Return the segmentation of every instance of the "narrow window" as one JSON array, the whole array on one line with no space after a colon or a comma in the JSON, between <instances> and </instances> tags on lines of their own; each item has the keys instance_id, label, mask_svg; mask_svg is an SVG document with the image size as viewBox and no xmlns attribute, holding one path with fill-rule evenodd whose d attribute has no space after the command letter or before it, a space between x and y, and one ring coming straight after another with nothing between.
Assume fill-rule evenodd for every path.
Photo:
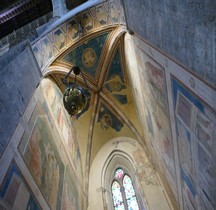
<instances>
[{"instance_id":1,"label":"narrow window","mask_svg":"<svg viewBox=\"0 0 216 210\"><path fill-rule=\"evenodd\" d=\"M120 184L116 181L114 181L112 185L112 192L114 207L115 210L124 210L125 208L124 209L124 204L122 195L120 187Z\"/></svg>"},{"instance_id":2,"label":"narrow window","mask_svg":"<svg viewBox=\"0 0 216 210\"><path fill-rule=\"evenodd\" d=\"M117 210L139 210L139 206L137 200L135 191L133 185L132 181L129 175L125 174L123 169L119 168L117 169L116 169L114 173L114 177L111 188L112 192L113 201L114 209Z\"/></svg>"}]
</instances>

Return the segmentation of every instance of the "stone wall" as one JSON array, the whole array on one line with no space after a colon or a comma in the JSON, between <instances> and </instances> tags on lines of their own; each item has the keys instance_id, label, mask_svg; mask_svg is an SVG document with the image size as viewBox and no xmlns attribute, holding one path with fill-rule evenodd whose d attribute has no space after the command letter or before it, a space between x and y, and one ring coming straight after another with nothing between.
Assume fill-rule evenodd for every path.
<instances>
[{"instance_id":1,"label":"stone wall","mask_svg":"<svg viewBox=\"0 0 216 210\"><path fill-rule=\"evenodd\" d=\"M201 0L186 0L182 1L164 0L139 0L133 1L129 0L125 0L126 16L129 28L144 39L146 40L156 47L179 61L203 79L215 86L216 86L216 14L215 16L216 5L214 0L209 0L205 1Z\"/></svg>"},{"instance_id":2,"label":"stone wall","mask_svg":"<svg viewBox=\"0 0 216 210\"><path fill-rule=\"evenodd\" d=\"M0 143L0 158L3 152L12 136L15 129L20 120L20 118L23 114L40 80L40 76L39 69L33 54L29 46L24 42L11 49L10 51L0 58L0 114L0 134L1 138Z\"/></svg>"}]
</instances>

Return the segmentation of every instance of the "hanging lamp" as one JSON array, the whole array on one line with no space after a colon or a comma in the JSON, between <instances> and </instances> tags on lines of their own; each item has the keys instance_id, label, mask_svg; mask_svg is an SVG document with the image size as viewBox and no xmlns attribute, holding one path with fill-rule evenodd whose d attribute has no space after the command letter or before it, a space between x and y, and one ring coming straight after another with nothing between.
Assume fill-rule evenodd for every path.
<instances>
[{"instance_id":1,"label":"hanging lamp","mask_svg":"<svg viewBox=\"0 0 216 210\"><path fill-rule=\"evenodd\" d=\"M87 103L89 92L88 93L89 88L87 84L84 76L81 69L76 65L71 68L71 69L62 81L65 86L66 86L63 96L63 103L65 108L70 115L73 116L80 114L86 107L87 105ZM76 83L76 76L78 75L81 74L81 76L83 79L86 86L86 89L85 89ZM74 75L75 75L75 81L73 82L67 82L67 79L73 71ZM83 35L82 34L82 28L80 23L79 25L79 34ZM76 62L77 60L79 58L76 58ZM78 50L78 45L77 48Z\"/></svg>"}]
</instances>

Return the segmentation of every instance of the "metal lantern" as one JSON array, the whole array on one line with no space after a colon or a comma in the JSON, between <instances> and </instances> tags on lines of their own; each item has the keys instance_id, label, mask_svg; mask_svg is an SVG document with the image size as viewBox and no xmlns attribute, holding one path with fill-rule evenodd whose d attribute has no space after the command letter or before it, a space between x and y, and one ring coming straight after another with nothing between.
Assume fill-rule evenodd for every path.
<instances>
[{"instance_id":1,"label":"metal lantern","mask_svg":"<svg viewBox=\"0 0 216 210\"><path fill-rule=\"evenodd\" d=\"M84 77L82 73L80 68L78 66L74 66L68 73L64 79L62 80L63 82L66 86L63 96L63 103L65 108L70 115L74 116L80 113L86 108L87 104L87 97L88 87ZM76 76L80 74L80 71L87 88L85 91L81 86L80 86L76 84ZM67 82L67 79L71 72L72 72L72 70L75 75L75 83Z\"/></svg>"},{"instance_id":2,"label":"metal lantern","mask_svg":"<svg viewBox=\"0 0 216 210\"><path fill-rule=\"evenodd\" d=\"M86 106L87 102L87 97L85 92L82 87L75 85L76 86L71 85L66 88L63 97L63 103L65 108L68 112L69 114L73 116L80 113Z\"/></svg>"}]
</instances>

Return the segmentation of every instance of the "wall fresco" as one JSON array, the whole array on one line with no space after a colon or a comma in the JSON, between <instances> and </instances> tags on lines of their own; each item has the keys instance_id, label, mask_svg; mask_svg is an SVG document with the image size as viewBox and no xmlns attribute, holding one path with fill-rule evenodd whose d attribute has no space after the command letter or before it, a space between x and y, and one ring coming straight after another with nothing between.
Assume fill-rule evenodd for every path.
<instances>
[{"instance_id":1,"label":"wall fresco","mask_svg":"<svg viewBox=\"0 0 216 210\"><path fill-rule=\"evenodd\" d=\"M27 210L38 210L42 209L37 202L29 188L24 179L19 169L13 160L10 165L4 180L0 188L0 209L3 210L11 209L22 210L20 209Z\"/></svg>"},{"instance_id":2,"label":"wall fresco","mask_svg":"<svg viewBox=\"0 0 216 210\"><path fill-rule=\"evenodd\" d=\"M176 177L173 146L171 131L170 127L169 110L168 103L166 82L165 73L165 69L160 65L152 58L140 49L136 52L138 64L140 81L141 83L141 89L143 96L143 101L141 101L143 106L139 106L140 112L145 114L141 119L144 127L145 125L148 132L144 134L150 148L152 152L157 165L161 169L170 185L171 188L174 194L176 194ZM133 91L136 92L136 90Z\"/></svg>"},{"instance_id":3,"label":"wall fresco","mask_svg":"<svg viewBox=\"0 0 216 210\"><path fill-rule=\"evenodd\" d=\"M82 25L86 30L87 31L91 31L93 29L94 25L94 20L90 12L87 12L83 14L82 17L82 22L81 20Z\"/></svg>"},{"instance_id":4,"label":"wall fresco","mask_svg":"<svg viewBox=\"0 0 216 210\"><path fill-rule=\"evenodd\" d=\"M36 119L29 139L24 151L23 156L25 162L42 193L52 209L59 209L61 205L61 198L60 200L62 189L63 180L64 172L64 166L61 159L58 151L55 144L54 145L55 140L60 137L56 135L54 136L48 123L48 121L44 115L39 115Z\"/></svg>"},{"instance_id":5,"label":"wall fresco","mask_svg":"<svg viewBox=\"0 0 216 210\"><path fill-rule=\"evenodd\" d=\"M173 93L177 130L178 144L178 148L180 155L181 183L182 181L183 194L187 194L184 199L184 204L186 209L197 209L198 204L202 207L201 209L216 209L216 166L215 161L216 155L215 151L216 147L216 112L207 105L177 80L173 77L172 81ZM188 200L189 197L190 203Z\"/></svg>"},{"instance_id":6,"label":"wall fresco","mask_svg":"<svg viewBox=\"0 0 216 210\"><path fill-rule=\"evenodd\" d=\"M72 20L68 22L67 25L67 34L70 39L73 40L77 39L79 34L78 33L79 28L78 23L74 20Z\"/></svg>"},{"instance_id":7,"label":"wall fresco","mask_svg":"<svg viewBox=\"0 0 216 210\"><path fill-rule=\"evenodd\" d=\"M57 129L59 133L60 137L65 145L65 149L66 149L72 161L74 168L75 169L77 174L80 176L82 175L82 171L80 165L80 152L79 150L77 136L71 119L70 118L63 105L62 94L58 87L51 81L47 79L43 79L41 83L42 90L43 92L43 96L46 100L42 102L44 109L48 108L47 115L47 116L51 115L51 119L50 121L51 127L53 123ZM90 97L88 100L88 107L89 105Z\"/></svg>"},{"instance_id":8,"label":"wall fresco","mask_svg":"<svg viewBox=\"0 0 216 210\"><path fill-rule=\"evenodd\" d=\"M51 40L47 37L43 37L45 38L41 39L41 49L44 53L44 54L48 61L49 59L49 61L52 60L54 58L54 54L53 47Z\"/></svg>"},{"instance_id":9,"label":"wall fresco","mask_svg":"<svg viewBox=\"0 0 216 210\"><path fill-rule=\"evenodd\" d=\"M54 41L56 46L59 51L61 51L66 45L66 40L65 35L62 29L60 28L58 28L58 29L54 31Z\"/></svg>"},{"instance_id":10,"label":"wall fresco","mask_svg":"<svg viewBox=\"0 0 216 210\"><path fill-rule=\"evenodd\" d=\"M79 196L79 192L78 192L76 183L72 177L67 168L65 175L64 187L62 201L62 210L79 210L81 209Z\"/></svg>"},{"instance_id":11,"label":"wall fresco","mask_svg":"<svg viewBox=\"0 0 216 210\"><path fill-rule=\"evenodd\" d=\"M61 209L64 182L65 166L69 164L73 174L78 177L82 177L82 169L79 148L77 142L76 132L69 115L68 115L63 107L62 98L62 94L56 85L50 79L43 79L40 86L38 88L37 95L38 99L28 122L28 128L22 137L19 147L19 151L41 192L51 209Z\"/></svg>"}]
</instances>

